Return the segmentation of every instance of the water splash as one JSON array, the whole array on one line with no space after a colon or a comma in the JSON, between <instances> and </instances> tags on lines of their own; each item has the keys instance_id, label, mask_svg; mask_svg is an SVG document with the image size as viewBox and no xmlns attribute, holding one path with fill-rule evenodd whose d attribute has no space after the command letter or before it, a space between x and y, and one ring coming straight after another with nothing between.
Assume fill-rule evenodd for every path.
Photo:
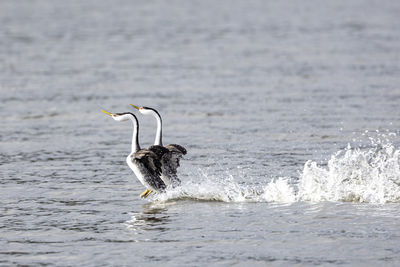
<instances>
[{"instance_id":1,"label":"water splash","mask_svg":"<svg viewBox=\"0 0 400 267\"><path fill-rule=\"evenodd\" d=\"M400 175L399 160L400 150L395 148L390 144L384 144L378 143L375 147L365 150L358 148L353 148L349 145L346 149L338 152L329 160L326 168L319 166L316 162L310 161L306 162L300 177L298 196L299 200L316 202L323 201L345 201L375 203L400 202Z\"/></svg>"},{"instance_id":2,"label":"water splash","mask_svg":"<svg viewBox=\"0 0 400 267\"><path fill-rule=\"evenodd\" d=\"M190 175L194 178L184 182L180 187L168 189L164 194L154 195L151 201L165 202L176 199L187 199L205 201L244 202L267 202L290 203L298 201L310 201L315 202L332 201L376 203L400 202L400 150L385 140L377 138L372 138L369 146L351 147L350 145L331 156L326 166L321 166L310 160L306 162L299 178L295 179L281 177L257 186L237 182L232 175L228 174L224 177L208 174L203 171ZM298 181L294 185L293 181Z\"/></svg>"},{"instance_id":3,"label":"water splash","mask_svg":"<svg viewBox=\"0 0 400 267\"><path fill-rule=\"evenodd\" d=\"M155 195L153 199L154 200L163 202L176 199L186 199L202 201L242 202L280 202L285 203L295 201L295 194L293 188L288 184L288 179L282 178L272 181L263 186L247 185L236 181L232 175L229 175L222 179L216 176L199 171L202 175L195 175L196 179L185 182L179 187L168 189L166 193Z\"/></svg>"}]
</instances>

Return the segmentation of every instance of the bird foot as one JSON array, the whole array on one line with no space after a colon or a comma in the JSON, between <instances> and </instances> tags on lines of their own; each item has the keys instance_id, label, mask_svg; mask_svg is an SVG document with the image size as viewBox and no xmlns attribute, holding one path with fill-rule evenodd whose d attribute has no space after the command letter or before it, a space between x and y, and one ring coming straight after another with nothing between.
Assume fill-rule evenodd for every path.
<instances>
[{"instance_id":1,"label":"bird foot","mask_svg":"<svg viewBox=\"0 0 400 267\"><path fill-rule=\"evenodd\" d=\"M139 195L141 196L139 197L143 198L147 198L148 196L152 191L152 190L147 189Z\"/></svg>"}]
</instances>

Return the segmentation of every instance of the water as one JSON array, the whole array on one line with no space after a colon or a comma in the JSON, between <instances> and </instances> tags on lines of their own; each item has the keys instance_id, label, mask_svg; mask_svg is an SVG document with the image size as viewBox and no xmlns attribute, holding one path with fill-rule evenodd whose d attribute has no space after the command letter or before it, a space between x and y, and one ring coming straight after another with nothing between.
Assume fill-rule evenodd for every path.
<instances>
[{"instance_id":1,"label":"water","mask_svg":"<svg viewBox=\"0 0 400 267\"><path fill-rule=\"evenodd\" d=\"M400 199L399 140L400 118L400 27L398 21L400 5L397 1L274 1L51 1L0 1L0 110L2 117L0 131L0 265L164 265L179 266L222 265L310 265L395 266L400 263L399 203ZM128 103L156 107L164 117L164 143L177 143L187 147L188 153L178 172L184 186L144 200L138 196L144 190L125 163L130 147L131 129L129 123L118 123L100 112L101 108L114 112L134 111ZM145 147L153 142L155 121L148 117L139 117L141 128L140 143Z\"/></svg>"}]
</instances>

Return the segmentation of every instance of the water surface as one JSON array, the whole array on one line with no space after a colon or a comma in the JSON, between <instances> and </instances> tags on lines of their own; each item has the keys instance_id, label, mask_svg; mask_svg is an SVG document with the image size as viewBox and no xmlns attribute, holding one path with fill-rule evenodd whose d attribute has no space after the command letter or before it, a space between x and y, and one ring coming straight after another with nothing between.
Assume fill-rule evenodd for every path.
<instances>
[{"instance_id":1,"label":"water surface","mask_svg":"<svg viewBox=\"0 0 400 267\"><path fill-rule=\"evenodd\" d=\"M4 265L169 265L173 266L226 265L309 265L396 266L400 263L399 251L400 233L398 212L400 199L399 143L400 115L400 30L398 20L400 4L394 1L259 1L56 1L39 0L35 1L2 1L0 11L0 108L2 116L0 131L0 263ZM131 127L129 123L118 123L101 113L100 108L113 112L133 111L129 103L154 107L162 113L164 124L164 143L180 143L189 151L178 172L184 186L144 200L138 196L144 190L124 161L130 150ZM140 142L144 148L154 141L155 120L140 116Z\"/></svg>"}]
</instances>

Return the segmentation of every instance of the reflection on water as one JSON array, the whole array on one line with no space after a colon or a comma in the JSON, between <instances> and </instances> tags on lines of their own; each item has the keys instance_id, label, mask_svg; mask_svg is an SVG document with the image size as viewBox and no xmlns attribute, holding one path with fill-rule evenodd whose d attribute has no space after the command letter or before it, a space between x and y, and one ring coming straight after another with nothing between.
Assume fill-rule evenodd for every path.
<instances>
[{"instance_id":1,"label":"reflection on water","mask_svg":"<svg viewBox=\"0 0 400 267\"><path fill-rule=\"evenodd\" d=\"M140 232L153 231L163 232L168 230L168 223L170 222L169 215L166 214L168 210L167 208L167 204L153 203L147 203L142 206L143 210L140 212L132 213L130 220L126 221L125 224L128 229L131 230L137 234Z\"/></svg>"}]
</instances>

